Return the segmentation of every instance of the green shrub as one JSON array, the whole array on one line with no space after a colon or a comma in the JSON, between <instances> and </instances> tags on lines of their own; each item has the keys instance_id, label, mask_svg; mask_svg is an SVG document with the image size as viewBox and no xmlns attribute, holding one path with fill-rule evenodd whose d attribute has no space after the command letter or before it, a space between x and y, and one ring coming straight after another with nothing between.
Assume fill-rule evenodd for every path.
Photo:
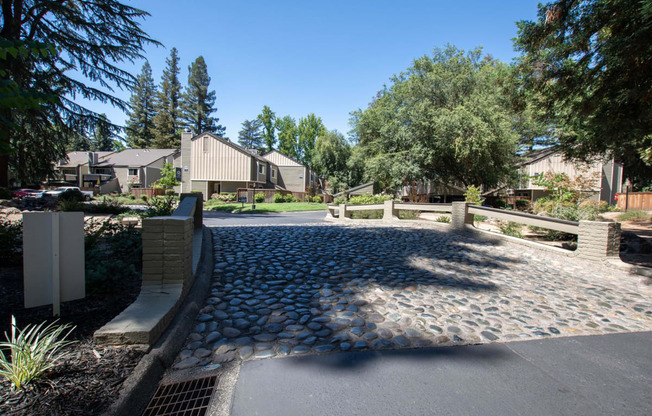
<instances>
[{"instance_id":1,"label":"green shrub","mask_svg":"<svg viewBox=\"0 0 652 416\"><path fill-rule=\"evenodd\" d=\"M6 214L0 214L0 265L12 265L21 264L22 260L22 220L11 221Z\"/></svg>"},{"instance_id":2,"label":"green shrub","mask_svg":"<svg viewBox=\"0 0 652 416\"><path fill-rule=\"evenodd\" d=\"M364 211L352 211L351 214L351 218L354 219L382 219L384 214L384 210L368 210Z\"/></svg>"},{"instance_id":3,"label":"green shrub","mask_svg":"<svg viewBox=\"0 0 652 416\"><path fill-rule=\"evenodd\" d=\"M348 203L352 205L378 204L381 204L388 200L392 200L394 198L390 195L379 194L373 195L369 193L358 196L351 197Z\"/></svg>"},{"instance_id":4,"label":"green shrub","mask_svg":"<svg viewBox=\"0 0 652 416\"><path fill-rule=\"evenodd\" d=\"M256 203L260 203L264 202L265 198L265 194L263 193L256 193L254 197L254 199Z\"/></svg>"},{"instance_id":5,"label":"green shrub","mask_svg":"<svg viewBox=\"0 0 652 416\"><path fill-rule=\"evenodd\" d=\"M279 193L275 193L274 198L274 203L281 203L285 202L285 199L283 195Z\"/></svg>"},{"instance_id":6,"label":"green shrub","mask_svg":"<svg viewBox=\"0 0 652 416\"><path fill-rule=\"evenodd\" d=\"M474 214L474 218L473 221L476 222L482 222L486 220L487 220L488 217L486 216Z\"/></svg>"},{"instance_id":7,"label":"green shrub","mask_svg":"<svg viewBox=\"0 0 652 416\"><path fill-rule=\"evenodd\" d=\"M517 199L515 202L515 208L520 211L522 211L527 210L530 206L530 201L526 199Z\"/></svg>"},{"instance_id":8,"label":"green shrub","mask_svg":"<svg viewBox=\"0 0 652 416\"><path fill-rule=\"evenodd\" d=\"M499 209L505 208L506 204L506 202L504 199L498 198L496 199L495 199L492 205L495 208L501 208Z\"/></svg>"},{"instance_id":9,"label":"green shrub","mask_svg":"<svg viewBox=\"0 0 652 416\"><path fill-rule=\"evenodd\" d=\"M236 201L237 198L236 193L232 193L224 192L222 193L214 193L211 195L211 199L217 200L225 202L231 202Z\"/></svg>"},{"instance_id":10,"label":"green shrub","mask_svg":"<svg viewBox=\"0 0 652 416\"><path fill-rule=\"evenodd\" d=\"M289 202L294 202L294 198L292 194L290 193L284 196L285 202L291 203Z\"/></svg>"},{"instance_id":11,"label":"green shrub","mask_svg":"<svg viewBox=\"0 0 652 416\"><path fill-rule=\"evenodd\" d=\"M163 197L152 197L147 203L147 207L145 211L141 213L141 218L146 218L160 216L170 216L174 211L176 207L176 200L172 197L167 196Z\"/></svg>"},{"instance_id":12,"label":"green shrub","mask_svg":"<svg viewBox=\"0 0 652 416\"><path fill-rule=\"evenodd\" d=\"M450 217L446 216L440 216L435 219L436 222L445 223L450 223L451 221Z\"/></svg>"},{"instance_id":13,"label":"green shrub","mask_svg":"<svg viewBox=\"0 0 652 416\"><path fill-rule=\"evenodd\" d=\"M340 197L336 197L333 202L336 205L338 205L347 203L347 199L346 196L338 196Z\"/></svg>"},{"instance_id":14,"label":"green shrub","mask_svg":"<svg viewBox=\"0 0 652 416\"><path fill-rule=\"evenodd\" d=\"M292 202L302 202L301 198L297 197L293 197L292 200Z\"/></svg>"},{"instance_id":15,"label":"green shrub","mask_svg":"<svg viewBox=\"0 0 652 416\"><path fill-rule=\"evenodd\" d=\"M510 221L506 223L501 221L498 226L502 233L509 236L517 237L522 238L522 234L521 230L522 226L518 223Z\"/></svg>"},{"instance_id":16,"label":"green shrub","mask_svg":"<svg viewBox=\"0 0 652 416\"><path fill-rule=\"evenodd\" d=\"M19 390L24 385L38 378L55 366L64 355L62 349L73 342L66 340L74 328L67 325L57 325L56 321L46 326L44 322L38 325L28 325L22 330L18 329L13 315L11 321L11 336L5 334L6 342L0 343L0 376L8 379L15 390ZM3 349L9 351L9 357L4 356Z\"/></svg>"},{"instance_id":17,"label":"green shrub","mask_svg":"<svg viewBox=\"0 0 652 416\"><path fill-rule=\"evenodd\" d=\"M4 200L8 200L13 198L13 192L7 188L1 187L0 188L0 199Z\"/></svg>"},{"instance_id":18,"label":"green shrub","mask_svg":"<svg viewBox=\"0 0 652 416\"><path fill-rule=\"evenodd\" d=\"M315 196L312 198L312 202L317 203L322 203L323 200L321 196Z\"/></svg>"},{"instance_id":19,"label":"green shrub","mask_svg":"<svg viewBox=\"0 0 652 416\"><path fill-rule=\"evenodd\" d=\"M481 205L484 200L485 199L481 197L481 192L480 188L473 185L469 185L464 195L465 199L465 201L471 204L476 205Z\"/></svg>"},{"instance_id":20,"label":"green shrub","mask_svg":"<svg viewBox=\"0 0 652 416\"><path fill-rule=\"evenodd\" d=\"M617 216L617 220L622 222L627 221L639 222L646 221L650 219L650 215L644 211L638 210L631 210Z\"/></svg>"},{"instance_id":21,"label":"green shrub","mask_svg":"<svg viewBox=\"0 0 652 416\"><path fill-rule=\"evenodd\" d=\"M58 200L57 204L60 211L67 212L75 212L84 211L84 203L80 201L76 200L71 200L61 199L63 200Z\"/></svg>"},{"instance_id":22,"label":"green shrub","mask_svg":"<svg viewBox=\"0 0 652 416\"><path fill-rule=\"evenodd\" d=\"M57 199L59 202L64 201L74 201L79 202L84 201L86 197L80 190L74 189L69 189L64 191L59 194Z\"/></svg>"},{"instance_id":23,"label":"green shrub","mask_svg":"<svg viewBox=\"0 0 652 416\"><path fill-rule=\"evenodd\" d=\"M405 210L399 210L398 213L398 217L399 219L408 220L414 220L418 219L421 214L421 212L419 211Z\"/></svg>"},{"instance_id":24,"label":"green shrub","mask_svg":"<svg viewBox=\"0 0 652 416\"><path fill-rule=\"evenodd\" d=\"M92 213L111 214L116 215L121 214L125 212L130 211L130 209L117 201L104 201L94 204L83 204L83 211L87 213Z\"/></svg>"},{"instance_id":25,"label":"green shrub","mask_svg":"<svg viewBox=\"0 0 652 416\"><path fill-rule=\"evenodd\" d=\"M165 194L167 196L175 196L176 194L174 190L175 189L166 189Z\"/></svg>"},{"instance_id":26,"label":"green shrub","mask_svg":"<svg viewBox=\"0 0 652 416\"><path fill-rule=\"evenodd\" d=\"M146 195L142 195L141 198L144 202L147 202L148 201L148 197Z\"/></svg>"},{"instance_id":27,"label":"green shrub","mask_svg":"<svg viewBox=\"0 0 652 416\"><path fill-rule=\"evenodd\" d=\"M128 196L129 199L134 200L136 199L135 195L131 194Z\"/></svg>"}]
</instances>

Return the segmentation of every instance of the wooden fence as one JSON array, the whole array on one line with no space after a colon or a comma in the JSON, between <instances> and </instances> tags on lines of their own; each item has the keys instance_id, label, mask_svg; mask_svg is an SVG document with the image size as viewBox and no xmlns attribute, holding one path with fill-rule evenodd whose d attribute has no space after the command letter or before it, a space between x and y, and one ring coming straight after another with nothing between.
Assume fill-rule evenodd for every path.
<instances>
[{"instance_id":1,"label":"wooden fence","mask_svg":"<svg viewBox=\"0 0 652 416\"><path fill-rule=\"evenodd\" d=\"M629 210L652 210L652 192L632 192L628 193L617 193L617 205L618 209L622 211Z\"/></svg>"},{"instance_id":2,"label":"wooden fence","mask_svg":"<svg viewBox=\"0 0 652 416\"><path fill-rule=\"evenodd\" d=\"M144 194L148 199L153 197L154 196L161 196L165 195L165 189L161 188L132 188L130 193L136 197L136 199L140 199Z\"/></svg>"}]
</instances>

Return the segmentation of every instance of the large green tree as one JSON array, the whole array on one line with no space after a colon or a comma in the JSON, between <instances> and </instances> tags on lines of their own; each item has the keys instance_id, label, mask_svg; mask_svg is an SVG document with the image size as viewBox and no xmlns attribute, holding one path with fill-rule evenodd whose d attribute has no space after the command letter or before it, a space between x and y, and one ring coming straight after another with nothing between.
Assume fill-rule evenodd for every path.
<instances>
[{"instance_id":1,"label":"large green tree","mask_svg":"<svg viewBox=\"0 0 652 416\"><path fill-rule=\"evenodd\" d=\"M313 112L304 117L300 118L297 128L297 135L298 139L297 144L297 150L298 156L301 162L310 167L312 167L312 159L313 159L315 143L318 136L325 133L326 129L323 124L321 118L316 116Z\"/></svg>"},{"instance_id":2,"label":"large green tree","mask_svg":"<svg viewBox=\"0 0 652 416\"><path fill-rule=\"evenodd\" d=\"M276 129L278 132L278 149L281 153L294 158L298 158L297 128L295 119L288 115L281 118L277 118L276 123Z\"/></svg>"},{"instance_id":3,"label":"large green tree","mask_svg":"<svg viewBox=\"0 0 652 416\"><path fill-rule=\"evenodd\" d=\"M154 138L154 124L156 88L152 75L152 70L147 60L142 67L141 74L137 77L135 86L130 99L130 109L128 113L128 119L126 123L126 137L127 145L132 148L147 148L151 146Z\"/></svg>"},{"instance_id":4,"label":"large green tree","mask_svg":"<svg viewBox=\"0 0 652 416\"><path fill-rule=\"evenodd\" d=\"M111 151L115 149L114 136L111 130L107 126L109 125L105 114L101 114L99 118L103 120L103 122L98 123L94 131L92 142L92 150L97 151Z\"/></svg>"},{"instance_id":5,"label":"large green tree","mask_svg":"<svg viewBox=\"0 0 652 416\"><path fill-rule=\"evenodd\" d=\"M206 132L212 132L222 137L225 133L225 128L217 123L218 119L210 115L216 111L215 107L216 95L215 91L209 91L211 78L208 74L207 67L203 56L199 56L189 67L188 84L182 96L182 107L183 119L186 127L190 128L195 134L200 134Z\"/></svg>"},{"instance_id":6,"label":"large green tree","mask_svg":"<svg viewBox=\"0 0 652 416\"><path fill-rule=\"evenodd\" d=\"M260 122L256 119L252 120L245 120L242 124L242 128L239 132L238 139L240 145L248 149L260 149L264 148L264 143L262 134L260 130Z\"/></svg>"},{"instance_id":7,"label":"large green tree","mask_svg":"<svg viewBox=\"0 0 652 416\"><path fill-rule=\"evenodd\" d=\"M354 112L351 122L360 147L356 152L356 158L364 160L367 179L376 181L381 187L389 190L398 188L408 181L434 180L443 183L457 182L466 185L478 185L493 186L508 179L513 172L513 157L517 149L518 135L515 130L511 106L507 103L501 77L508 73L504 65L482 55L480 48L466 53L451 46L444 49L435 49L432 57L426 56L416 59L406 71L392 78L391 85L384 88L366 110Z\"/></svg>"},{"instance_id":8,"label":"large green tree","mask_svg":"<svg viewBox=\"0 0 652 416\"><path fill-rule=\"evenodd\" d=\"M172 47L170 56L166 61L166 67L163 72L160 86L156 97L155 106L154 128L155 134L152 145L157 148L176 148L180 147L180 137L182 126L180 102L181 98L181 85L179 79L179 60L177 48Z\"/></svg>"},{"instance_id":9,"label":"large green tree","mask_svg":"<svg viewBox=\"0 0 652 416\"><path fill-rule=\"evenodd\" d=\"M328 131L318 136L315 143L313 162L313 168L322 176L328 177L329 189L330 193L337 193L350 185L349 169L347 165L351 152L351 147L342 134L335 130L332 131Z\"/></svg>"},{"instance_id":10,"label":"large green tree","mask_svg":"<svg viewBox=\"0 0 652 416\"><path fill-rule=\"evenodd\" d=\"M276 140L275 132L276 128L276 117L275 113L271 110L269 106L264 105L261 114L259 114L257 118L260 123L262 127L263 138L266 146L266 151L270 151L275 148Z\"/></svg>"},{"instance_id":11,"label":"large green tree","mask_svg":"<svg viewBox=\"0 0 652 416\"><path fill-rule=\"evenodd\" d=\"M631 0L560 0L539 6L537 21L522 21L518 23L519 31L515 44L517 49L523 52L520 62L524 82L528 89L539 94L537 106L544 110L544 116L554 123L556 138L569 157L586 160L596 156L613 155L625 164L626 175L641 181L652 179L652 168L646 164L645 154L652 152L652 33L652 6L649 1Z\"/></svg>"},{"instance_id":12,"label":"large green tree","mask_svg":"<svg viewBox=\"0 0 652 416\"><path fill-rule=\"evenodd\" d=\"M98 100L126 111L128 104L113 95L114 88L131 88L135 82L135 77L119 66L121 62L141 59L145 44L153 42L141 28L139 21L149 14L115 0L94 1L86 0L67 1L3 0L1 4L0 40L10 45L7 55L0 59L0 76L12 82L20 90L52 98L32 108L18 107L0 108L0 153L0 187L8 184L7 167L10 163L19 181L26 182L41 180L52 173L54 161L65 157L68 138L74 133L84 134L101 121L98 114L80 104L76 99ZM38 56L29 52L29 45L40 44L51 46L44 47ZM118 126L109 125L115 132Z\"/></svg>"}]
</instances>

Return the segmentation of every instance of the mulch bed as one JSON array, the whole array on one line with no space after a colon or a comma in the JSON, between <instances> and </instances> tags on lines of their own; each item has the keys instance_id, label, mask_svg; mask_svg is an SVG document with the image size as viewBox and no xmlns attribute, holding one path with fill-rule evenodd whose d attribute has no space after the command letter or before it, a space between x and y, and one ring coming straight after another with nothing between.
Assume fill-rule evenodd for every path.
<instances>
[{"instance_id":1,"label":"mulch bed","mask_svg":"<svg viewBox=\"0 0 652 416\"><path fill-rule=\"evenodd\" d=\"M95 345L92 338L94 332L112 319L134 301L140 291L140 279L132 278L117 282L112 288L111 293L94 295L81 300L62 303L60 322L77 326L69 338L77 342L66 348L66 358L48 374L37 382L31 383L19 391L13 391L7 379L0 379L0 415L96 415L106 410L111 403L117 399L123 381L130 375L142 356L142 352L124 347L107 347ZM35 324L53 320L51 306L25 309L23 303L22 267L12 267L0 266L0 335L4 341L4 332L9 333L11 315L16 317L18 327L22 329L27 324Z\"/></svg>"}]
</instances>

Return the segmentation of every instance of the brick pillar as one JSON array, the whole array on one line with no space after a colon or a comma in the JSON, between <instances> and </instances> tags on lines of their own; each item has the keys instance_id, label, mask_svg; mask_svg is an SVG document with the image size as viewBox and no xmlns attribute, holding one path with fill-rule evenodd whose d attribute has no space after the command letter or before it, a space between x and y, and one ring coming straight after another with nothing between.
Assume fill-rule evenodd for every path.
<instances>
[{"instance_id":1,"label":"brick pillar","mask_svg":"<svg viewBox=\"0 0 652 416\"><path fill-rule=\"evenodd\" d=\"M398 220L398 211L395 207L395 201L393 200L387 200L389 201L384 201L384 205L383 220L385 221Z\"/></svg>"},{"instance_id":2,"label":"brick pillar","mask_svg":"<svg viewBox=\"0 0 652 416\"><path fill-rule=\"evenodd\" d=\"M154 217L143 220L143 232L142 236L143 246L143 285L183 284L184 292L189 290L192 280L192 254L193 232L193 217L169 216L171 217Z\"/></svg>"},{"instance_id":3,"label":"brick pillar","mask_svg":"<svg viewBox=\"0 0 652 416\"><path fill-rule=\"evenodd\" d=\"M339 220L343 220L351 217L351 211L347 212L346 208L346 204L340 204L339 207L339 213L338 218Z\"/></svg>"},{"instance_id":4,"label":"brick pillar","mask_svg":"<svg viewBox=\"0 0 652 416\"><path fill-rule=\"evenodd\" d=\"M621 227L619 223L611 222L583 221L579 221L578 245L577 254L579 258L590 260L604 260L610 257L619 257Z\"/></svg>"},{"instance_id":5,"label":"brick pillar","mask_svg":"<svg viewBox=\"0 0 652 416\"><path fill-rule=\"evenodd\" d=\"M451 225L454 230L462 230L466 229L466 225L473 225L473 214L468 213L468 202L452 202Z\"/></svg>"}]
</instances>

